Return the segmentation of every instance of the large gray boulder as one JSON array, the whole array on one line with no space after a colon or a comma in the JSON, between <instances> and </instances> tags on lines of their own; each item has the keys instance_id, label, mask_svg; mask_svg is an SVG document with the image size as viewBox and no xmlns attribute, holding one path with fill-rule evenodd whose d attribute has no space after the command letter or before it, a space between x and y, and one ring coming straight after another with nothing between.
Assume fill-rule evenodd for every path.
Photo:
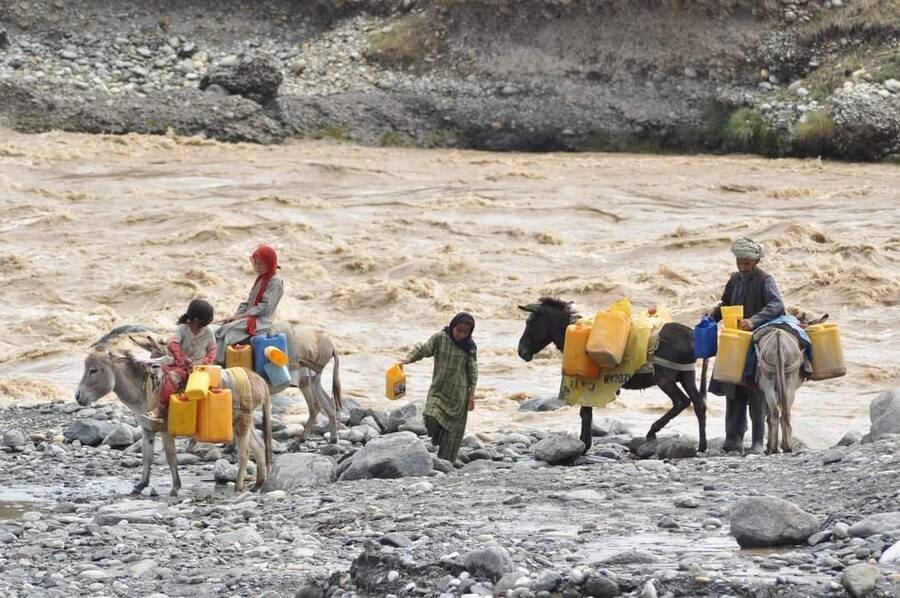
<instances>
[{"instance_id":1,"label":"large gray boulder","mask_svg":"<svg viewBox=\"0 0 900 598\"><path fill-rule=\"evenodd\" d=\"M423 416L424 402L419 401L415 402L409 402L396 408L390 412L385 430L388 433L393 433L399 431L403 426L420 425L424 430L424 421Z\"/></svg>"},{"instance_id":2,"label":"large gray boulder","mask_svg":"<svg viewBox=\"0 0 900 598\"><path fill-rule=\"evenodd\" d=\"M742 498L738 501L731 513L731 534L742 548L777 546L806 543L809 537L820 530L820 523L815 516L804 511L791 502L776 497L763 496Z\"/></svg>"},{"instance_id":3,"label":"large gray boulder","mask_svg":"<svg viewBox=\"0 0 900 598\"><path fill-rule=\"evenodd\" d=\"M564 433L554 433L533 445L534 458L552 464L568 463L584 453L585 447L581 440L573 435Z\"/></svg>"},{"instance_id":4,"label":"large gray boulder","mask_svg":"<svg viewBox=\"0 0 900 598\"><path fill-rule=\"evenodd\" d=\"M123 449L127 448L133 444L135 440L132 428L128 424L120 423L114 425L113 429L102 439L102 444L107 445L115 449Z\"/></svg>"},{"instance_id":5,"label":"large gray boulder","mask_svg":"<svg viewBox=\"0 0 900 598\"><path fill-rule=\"evenodd\" d=\"M217 65L212 67L200 82L200 89L204 90L213 85L217 85L232 94L242 96L260 104L267 104L277 96L279 88L283 80L283 75L273 61L260 57L254 57L249 59L241 61L234 65Z\"/></svg>"},{"instance_id":6,"label":"large gray boulder","mask_svg":"<svg viewBox=\"0 0 900 598\"><path fill-rule=\"evenodd\" d=\"M868 563L858 563L848 567L843 571L842 578L842 584L849 594L854 598L861 598L871 593L875 588L880 575L879 568Z\"/></svg>"},{"instance_id":7,"label":"large gray boulder","mask_svg":"<svg viewBox=\"0 0 900 598\"><path fill-rule=\"evenodd\" d=\"M592 435L603 437L605 436L632 435L628 427L618 420L607 417L601 417L592 419Z\"/></svg>"},{"instance_id":8,"label":"large gray boulder","mask_svg":"<svg viewBox=\"0 0 900 598\"><path fill-rule=\"evenodd\" d=\"M340 480L345 481L374 478L385 478L389 479L413 476L425 476L430 474L433 469L432 458L425 445L416 435L410 432L396 432L370 441L353 456L349 466L340 475Z\"/></svg>"},{"instance_id":9,"label":"large gray boulder","mask_svg":"<svg viewBox=\"0 0 900 598\"><path fill-rule=\"evenodd\" d=\"M70 441L79 440L83 446L98 446L115 429L115 425L110 422L91 419L76 419L69 425L63 433L64 437Z\"/></svg>"},{"instance_id":10,"label":"large gray boulder","mask_svg":"<svg viewBox=\"0 0 900 598\"><path fill-rule=\"evenodd\" d=\"M849 535L856 537L866 537L892 531L900 530L900 512L885 512L871 515L852 525L849 529Z\"/></svg>"},{"instance_id":11,"label":"large gray boulder","mask_svg":"<svg viewBox=\"0 0 900 598\"><path fill-rule=\"evenodd\" d=\"M869 435L870 441L876 441L886 434L895 434L900 433L900 388L880 393L869 405L871 425Z\"/></svg>"},{"instance_id":12,"label":"large gray boulder","mask_svg":"<svg viewBox=\"0 0 900 598\"><path fill-rule=\"evenodd\" d=\"M483 548L471 552L465 555L463 564L469 572L477 576L488 578L493 581L497 581L505 574L515 571L515 566L507 550L498 544L489 544Z\"/></svg>"},{"instance_id":13,"label":"large gray boulder","mask_svg":"<svg viewBox=\"0 0 900 598\"><path fill-rule=\"evenodd\" d=\"M538 397L525 400L520 404L519 411L526 412L541 412L554 411L562 408L567 405L556 396L550 396L548 397Z\"/></svg>"},{"instance_id":14,"label":"large gray boulder","mask_svg":"<svg viewBox=\"0 0 900 598\"><path fill-rule=\"evenodd\" d=\"M283 490L287 492L330 483L334 481L336 473L336 467L334 461L326 456L310 453L289 453L278 456L263 486L263 491Z\"/></svg>"}]
</instances>

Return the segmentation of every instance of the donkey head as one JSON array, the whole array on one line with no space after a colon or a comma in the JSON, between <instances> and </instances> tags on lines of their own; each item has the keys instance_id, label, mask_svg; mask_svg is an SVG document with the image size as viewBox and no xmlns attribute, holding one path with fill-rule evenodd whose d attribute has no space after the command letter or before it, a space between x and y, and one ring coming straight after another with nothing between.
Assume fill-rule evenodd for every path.
<instances>
[{"instance_id":1,"label":"donkey head","mask_svg":"<svg viewBox=\"0 0 900 598\"><path fill-rule=\"evenodd\" d=\"M91 351L85 359L84 369L82 377L75 394L76 401L82 406L86 406L114 390L116 378L113 366L113 357L108 351L99 348Z\"/></svg>"},{"instance_id":2,"label":"donkey head","mask_svg":"<svg viewBox=\"0 0 900 598\"><path fill-rule=\"evenodd\" d=\"M518 356L526 362L532 361L534 355L542 350L552 342L559 350L563 349L566 327L572 322L578 319L579 315L572 311L572 303L549 297L541 297L538 303L518 307L522 310L529 313L525 328L518 344Z\"/></svg>"}]
</instances>

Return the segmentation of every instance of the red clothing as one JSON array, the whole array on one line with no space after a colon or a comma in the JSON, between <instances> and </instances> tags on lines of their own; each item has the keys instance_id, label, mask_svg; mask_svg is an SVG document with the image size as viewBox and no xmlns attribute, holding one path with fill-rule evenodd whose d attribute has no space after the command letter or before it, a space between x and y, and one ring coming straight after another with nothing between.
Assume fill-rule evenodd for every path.
<instances>
[{"instance_id":1,"label":"red clothing","mask_svg":"<svg viewBox=\"0 0 900 598\"><path fill-rule=\"evenodd\" d=\"M260 282L257 293L250 306L252 307L258 304L264 295L269 282L276 273L278 268L277 255L274 249L267 245L261 245L252 253L252 258L262 261L266 268L265 273L259 276L254 284ZM248 318L247 329L248 333L252 336L256 334L256 316L251 316Z\"/></svg>"},{"instance_id":2,"label":"red clothing","mask_svg":"<svg viewBox=\"0 0 900 598\"><path fill-rule=\"evenodd\" d=\"M216 346L214 342L208 347L205 355L198 361L192 362L182 350L181 345L175 338L169 340L166 346L173 359L173 363L162 367L163 375L160 391L160 404L167 410L171 395L183 391L192 365L206 365L215 363L216 351Z\"/></svg>"}]
</instances>

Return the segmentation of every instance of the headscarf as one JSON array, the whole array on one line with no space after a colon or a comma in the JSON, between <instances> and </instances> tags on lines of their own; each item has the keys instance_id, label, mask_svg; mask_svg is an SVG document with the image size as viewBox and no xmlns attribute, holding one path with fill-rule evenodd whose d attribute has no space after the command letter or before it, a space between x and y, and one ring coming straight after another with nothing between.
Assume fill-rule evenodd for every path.
<instances>
[{"instance_id":1,"label":"headscarf","mask_svg":"<svg viewBox=\"0 0 900 598\"><path fill-rule=\"evenodd\" d=\"M460 312L451 320L448 326L443 329L450 339L462 350L474 356L477 350L477 346L472 339L472 333L474 332L475 320L473 316L466 312ZM461 341L457 341L452 332L453 328L459 324L467 324L471 328L470 333L466 338Z\"/></svg>"},{"instance_id":2,"label":"headscarf","mask_svg":"<svg viewBox=\"0 0 900 598\"><path fill-rule=\"evenodd\" d=\"M250 307L257 305L261 300L264 295L270 281L275 274L278 268L277 255L274 249L267 245L261 245L254 250L251 258L261 260L266 267L266 272L258 276L253 285L260 284L256 295ZM251 336L256 334L256 328L257 316L252 316L248 318L247 330Z\"/></svg>"},{"instance_id":3,"label":"headscarf","mask_svg":"<svg viewBox=\"0 0 900 598\"><path fill-rule=\"evenodd\" d=\"M764 257L764 251L761 244L747 237L742 237L735 240L731 246L731 251L737 259L744 259L759 260Z\"/></svg>"}]
</instances>

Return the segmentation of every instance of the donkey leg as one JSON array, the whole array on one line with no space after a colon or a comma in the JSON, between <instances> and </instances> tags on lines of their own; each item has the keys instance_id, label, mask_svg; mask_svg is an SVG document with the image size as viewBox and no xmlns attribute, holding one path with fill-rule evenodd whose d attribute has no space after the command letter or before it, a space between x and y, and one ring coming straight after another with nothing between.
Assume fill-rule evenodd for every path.
<instances>
[{"instance_id":1,"label":"donkey leg","mask_svg":"<svg viewBox=\"0 0 900 598\"><path fill-rule=\"evenodd\" d=\"M675 417L691 404L691 399L680 390L677 385L675 377L670 377L670 374L667 372L662 375L658 385L666 394L671 400L673 404L672 408L656 421L652 425L646 437L649 440L655 439L657 433L662 429Z\"/></svg>"},{"instance_id":2,"label":"donkey leg","mask_svg":"<svg viewBox=\"0 0 900 598\"><path fill-rule=\"evenodd\" d=\"M314 379L313 386L313 390L318 399L318 403L329 419L330 443L333 444L337 442L337 430L338 420L337 407L333 400L324 389L321 384L321 376L317 375Z\"/></svg>"},{"instance_id":3,"label":"donkey leg","mask_svg":"<svg viewBox=\"0 0 900 598\"><path fill-rule=\"evenodd\" d=\"M249 438L250 447L253 452L257 472L256 476L256 480L251 490L258 491L262 486L267 476L267 469L268 465L264 447L262 440L256 433L251 431Z\"/></svg>"},{"instance_id":4,"label":"donkey leg","mask_svg":"<svg viewBox=\"0 0 900 598\"><path fill-rule=\"evenodd\" d=\"M306 441L316 421L319 409L317 401L312 393L310 378L305 376L300 378L299 387L307 405L308 411L308 418L304 426L303 432L299 438L300 443Z\"/></svg>"},{"instance_id":5,"label":"donkey leg","mask_svg":"<svg viewBox=\"0 0 900 598\"><path fill-rule=\"evenodd\" d=\"M592 418L593 412L591 407L582 406L580 409L581 427L581 431L580 438L585 447L584 452L586 453L590 448L592 444Z\"/></svg>"},{"instance_id":6,"label":"donkey leg","mask_svg":"<svg viewBox=\"0 0 900 598\"><path fill-rule=\"evenodd\" d=\"M248 448L252 425L251 421L245 426L239 426L234 441L238 456L238 470L235 483L235 489L236 493L242 492L244 487L244 482L249 456Z\"/></svg>"},{"instance_id":7,"label":"donkey leg","mask_svg":"<svg viewBox=\"0 0 900 598\"><path fill-rule=\"evenodd\" d=\"M678 378L681 385L690 399L698 422L698 431L699 437L698 452L705 452L708 447L706 428L706 412L707 408L705 398L696 387L695 372L680 372Z\"/></svg>"},{"instance_id":8,"label":"donkey leg","mask_svg":"<svg viewBox=\"0 0 900 598\"><path fill-rule=\"evenodd\" d=\"M142 460L143 468L141 480L135 484L132 490L132 494L136 495L141 493L149 484L152 463L154 456L154 449L155 433L143 427L142 432Z\"/></svg>"},{"instance_id":9,"label":"donkey leg","mask_svg":"<svg viewBox=\"0 0 900 598\"><path fill-rule=\"evenodd\" d=\"M161 433L163 445L167 462L169 466L172 477L172 488L170 492L170 496L177 496L178 491L181 487L180 479L177 468L177 459L175 443L175 439L167 433Z\"/></svg>"},{"instance_id":10,"label":"donkey leg","mask_svg":"<svg viewBox=\"0 0 900 598\"><path fill-rule=\"evenodd\" d=\"M791 412L795 388L785 390L784 402L782 405L781 420L782 436L781 443L782 449L785 453L789 453L793 451L792 443L793 439L792 430Z\"/></svg>"}]
</instances>

